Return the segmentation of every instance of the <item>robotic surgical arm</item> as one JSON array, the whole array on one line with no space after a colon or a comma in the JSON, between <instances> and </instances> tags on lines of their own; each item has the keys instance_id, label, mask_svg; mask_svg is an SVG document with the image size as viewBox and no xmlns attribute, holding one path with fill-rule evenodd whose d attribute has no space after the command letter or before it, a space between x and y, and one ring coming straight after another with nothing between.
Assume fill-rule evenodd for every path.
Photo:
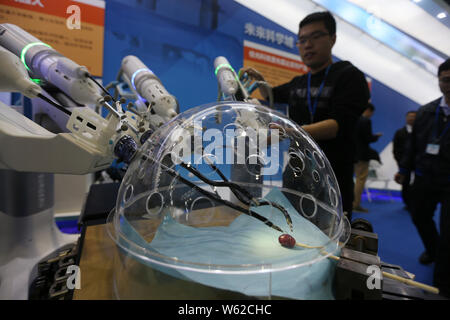
<instances>
[{"instance_id":1,"label":"robotic surgical arm","mask_svg":"<svg viewBox=\"0 0 450 320\"><path fill-rule=\"evenodd\" d=\"M116 82L108 85L107 88L113 86L119 92L121 96L127 97L134 101L134 105L130 108L134 113L138 114L143 121L145 128L149 127L152 131L169 121L177 115L179 111L179 107L176 98L167 91L160 80L140 59L130 54L122 59L121 67ZM131 90L131 94L124 91L124 84Z\"/></svg>"},{"instance_id":2,"label":"robotic surgical arm","mask_svg":"<svg viewBox=\"0 0 450 320\"><path fill-rule=\"evenodd\" d=\"M215 73L218 83L219 92L218 99L222 99L224 101L242 101L253 104L257 108L260 104L258 100L251 98L251 93L263 83L257 82L251 83L238 75L231 66L226 58L222 56L220 56L215 59L214 64ZM238 110L235 121L244 131L248 128L258 131L260 128L264 128L266 126L258 121L253 110ZM218 123L222 119L217 119ZM260 132L260 136L265 133ZM272 107L272 103L271 101L270 107Z\"/></svg>"},{"instance_id":3,"label":"robotic surgical arm","mask_svg":"<svg viewBox=\"0 0 450 320\"><path fill-rule=\"evenodd\" d=\"M107 168L116 157L128 163L134 156L138 146L133 136L139 133L129 122L121 107L121 101L112 106L104 99L95 86L95 83L85 68L68 59L16 26L8 24L0 25L0 91L18 91L30 98L39 97L69 115L67 125L68 133L53 134L14 110L0 102L0 168L22 171L64 173L73 174L83 174ZM107 117L103 118L88 107L78 107L67 109L59 105L45 95L41 87L29 79L29 74L44 80L57 87L78 103L101 103L110 110Z\"/></svg>"},{"instance_id":4,"label":"robotic surgical arm","mask_svg":"<svg viewBox=\"0 0 450 320\"><path fill-rule=\"evenodd\" d=\"M108 168L115 157L122 158L126 161L131 161L137 149L137 144L126 132L126 119L123 114L116 111L110 113L109 117L103 118L92 110L86 107L72 108L67 126L70 133L53 134L6 105L0 102L0 168L21 171L62 173L73 174L83 174ZM17 57L4 50L0 50L0 64L5 64L12 61L16 68L4 68L0 65L0 77L2 81L0 91L18 91L29 97L41 96L40 87L27 78L23 65L17 62ZM12 79L12 82L4 82L3 79Z\"/></svg>"},{"instance_id":5,"label":"robotic surgical arm","mask_svg":"<svg viewBox=\"0 0 450 320\"><path fill-rule=\"evenodd\" d=\"M226 58L222 56L220 56L215 59L214 64L215 73L218 83L218 100L222 99L226 101L234 101L232 100L243 101L258 104L260 104L258 100L251 98L251 94L258 88L264 88L269 94L269 107L273 109L273 101L272 90L269 84L264 81L252 81L246 73L238 75L231 66Z\"/></svg>"},{"instance_id":6,"label":"robotic surgical arm","mask_svg":"<svg viewBox=\"0 0 450 320\"><path fill-rule=\"evenodd\" d=\"M16 25L10 24L0 24L0 46L19 57L23 65L33 78L44 81L58 88L79 105L94 104L99 105L103 103L103 98L91 75L86 68L65 57L55 50Z\"/></svg>"}]
</instances>

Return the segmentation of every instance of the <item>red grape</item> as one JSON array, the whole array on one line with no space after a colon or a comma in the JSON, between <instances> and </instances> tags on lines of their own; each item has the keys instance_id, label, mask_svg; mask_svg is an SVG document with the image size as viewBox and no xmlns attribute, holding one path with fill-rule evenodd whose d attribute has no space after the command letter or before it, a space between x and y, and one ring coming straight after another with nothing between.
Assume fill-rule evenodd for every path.
<instances>
[{"instance_id":1,"label":"red grape","mask_svg":"<svg viewBox=\"0 0 450 320\"><path fill-rule=\"evenodd\" d=\"M295 246L296 242L295 238L288 234L281 234L278 239L280 244L285 247L289 248L293 248Z\"/></svg>"}]
</instances>

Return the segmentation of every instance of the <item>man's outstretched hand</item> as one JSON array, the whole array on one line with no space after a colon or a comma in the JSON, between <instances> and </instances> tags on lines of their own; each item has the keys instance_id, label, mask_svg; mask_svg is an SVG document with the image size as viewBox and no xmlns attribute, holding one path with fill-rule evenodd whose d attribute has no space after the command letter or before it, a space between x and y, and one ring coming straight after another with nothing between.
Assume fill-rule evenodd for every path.
<instances>
[{"instance_id":1,"label":"man's outstretched hand","mask_svg":"<svg viewBox=\"0 0 450 320\"><path fill-rule=\"evenodd\" d=\"M241 75L245 73L247 73L250 78L257 81L265 81L264 77L255 69L250 67L248 68L244 68L240 69L239 74Z\"/></svg>"},{"instance_id":2,"label":"man's outstretched hand","mask_svg":"<svg viewBox=\"0 0 450 320\"><path fill-rule=\"evenodd\" d=\"M394 177L394 180L399 184L403 184L404 180L405 180L405 176L404 175L400 173L396 173Z\"/></svg>"}]
</instances>

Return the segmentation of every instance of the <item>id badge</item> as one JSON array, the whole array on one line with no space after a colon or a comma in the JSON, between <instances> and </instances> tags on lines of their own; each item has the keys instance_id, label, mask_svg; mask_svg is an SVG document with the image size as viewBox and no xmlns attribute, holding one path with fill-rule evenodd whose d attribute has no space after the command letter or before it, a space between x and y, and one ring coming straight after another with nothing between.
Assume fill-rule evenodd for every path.
<instances>
[{"instance_id":1,"label":"id badge","mask_svg":"<svg viewBox=\"0 0 450 320\"><path fill-rule=\"evenodd\" d=\"M431 144L431 143L427 145L426 149L426 153L432 155L437 155L439 154L440 146L439 144Z\"/></svg>"}]
</instances>

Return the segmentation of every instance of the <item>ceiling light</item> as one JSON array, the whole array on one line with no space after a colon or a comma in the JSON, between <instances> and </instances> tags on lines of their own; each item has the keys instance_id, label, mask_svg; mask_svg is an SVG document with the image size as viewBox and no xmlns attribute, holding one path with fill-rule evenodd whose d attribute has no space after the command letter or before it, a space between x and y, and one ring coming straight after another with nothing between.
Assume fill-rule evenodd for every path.
<instances>
[{"instance_id":1,"label":"ceiling light","mask_svg":"<svg viewBox=\"0 0 450 320\"><path fill-rule=\"evenodd\" d=\"M445 12L442 12L438 14L437 17L437 18L442 19L446 18L447 16Z\"/></svg>"}]
</instances>

